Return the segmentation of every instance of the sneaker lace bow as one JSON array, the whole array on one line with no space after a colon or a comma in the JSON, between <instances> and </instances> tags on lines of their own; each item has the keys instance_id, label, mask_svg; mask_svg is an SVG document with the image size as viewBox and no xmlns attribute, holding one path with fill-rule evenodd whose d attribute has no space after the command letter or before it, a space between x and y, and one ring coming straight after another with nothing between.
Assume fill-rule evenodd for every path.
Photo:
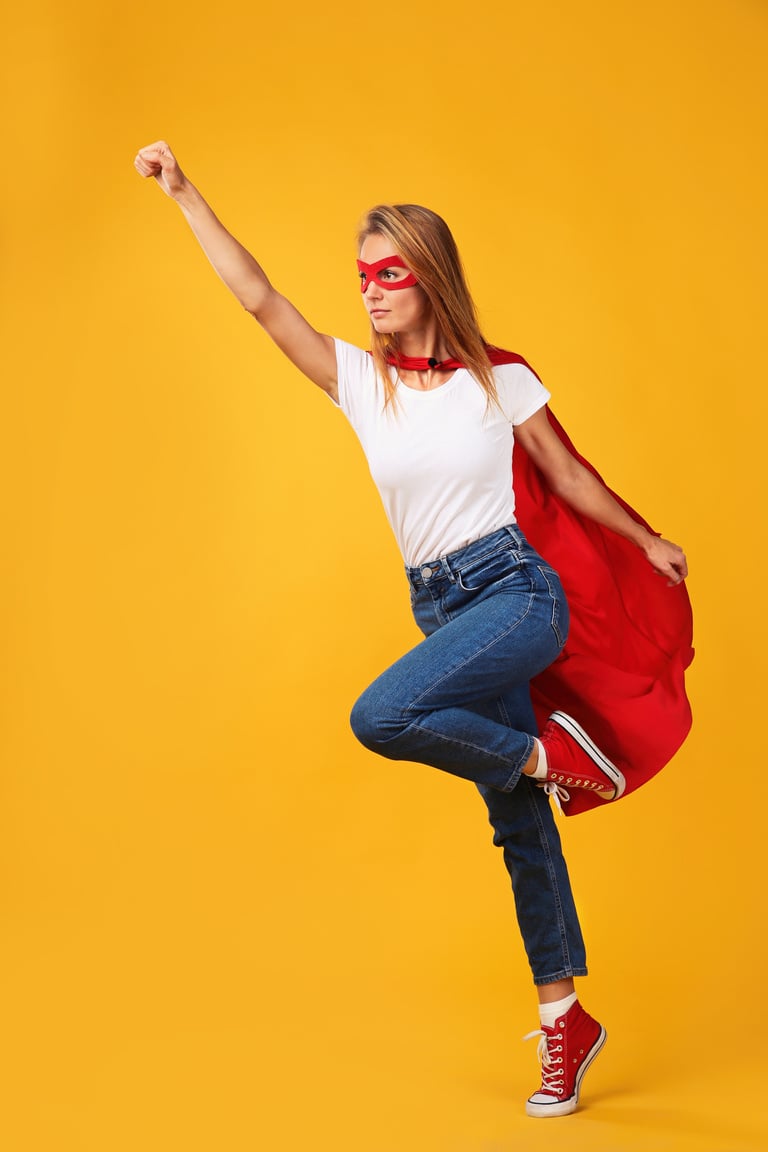
<instances>
[{"instance_id":1,"label":"sneaker lace bow","mask_svg":"<svg viewBox=\"0 0 768 1152\"><path fill-rule=\"evenodd\" d=\"M562 803L567 803L570 799L570 794L565 788L553 781L542 782L538 783L538 787L542 788L547 796L552 796L559 812L563 814Z\"/></svg>"}]
</instances>

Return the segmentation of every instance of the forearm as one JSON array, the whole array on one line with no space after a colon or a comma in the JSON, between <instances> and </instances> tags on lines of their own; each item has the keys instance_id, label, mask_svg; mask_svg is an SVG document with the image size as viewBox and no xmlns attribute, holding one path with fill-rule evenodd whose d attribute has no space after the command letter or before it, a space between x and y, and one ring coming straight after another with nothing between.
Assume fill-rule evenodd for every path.
<instances>
[{"instance_id":1,"label":"forearm","mask_svg":"<svg viewBox=\"0 0 768 1152\"><path fill-rule=\"evenodd\" d=\"M649 563L658 574L666 578L670 586L678 584L688 575L687 561L683 551L678 545L652 533L630 515L592 473L575 462L563 479L552 485L557 494L578 512L629 540L640 549Z\"/></svg>"},{"instance_id":2,"label":"forearm","mask_svg":"<svg viewBox=\"0 0 768 1152\"><path fill-rule=\"evenodd\" d=\"M257 317L274 290L263 270L254 258L224 226L196 188L185 178L183 186L173 197L181 210L192 231L216 272L245 309Z\"/></svg>"},{"instance_id":3,"label":"forearm","mask_svg":"<svg viewBox=\"0 0 768 1152\"><path fill-rule=\"evenodd\" d=\"M586 469L579 465L576 470L555 485L556 494L576 511L629 540L646 553L655 538L645 527L630 516L605 487Z\"/></svg>"}]
</instances>

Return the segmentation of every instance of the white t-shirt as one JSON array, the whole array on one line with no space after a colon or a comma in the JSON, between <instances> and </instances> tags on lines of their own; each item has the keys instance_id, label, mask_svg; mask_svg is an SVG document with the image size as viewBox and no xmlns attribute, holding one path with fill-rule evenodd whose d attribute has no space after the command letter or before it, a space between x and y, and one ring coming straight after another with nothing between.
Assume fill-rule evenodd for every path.
<instances>
[{"instance_id":1,"label":"white t-shirt","mask_svg":"<svg viewBox=\"0 0 768 1152\"><path fill-rule=\"evenodd\" d=\"M529 369L518 363L494 367L500 406L488 405L484 391L466 369L458 369L446 383L430 391L416 391L397 381L395 401L384 410L385 393L370 354L354 346L336 339L339 404L359 438L406 565L417 566L457 550L515 520L515 503L512 485L513 425L522 423L547 403L551 396Z\"/></svg>"}]
</instances>

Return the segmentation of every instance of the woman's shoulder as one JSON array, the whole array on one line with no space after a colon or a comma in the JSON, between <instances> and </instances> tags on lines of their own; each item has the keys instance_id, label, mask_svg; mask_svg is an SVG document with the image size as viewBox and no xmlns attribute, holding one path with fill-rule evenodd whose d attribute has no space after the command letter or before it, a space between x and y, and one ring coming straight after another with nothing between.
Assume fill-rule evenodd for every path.
<instances>
[{"instance_id":1,"label":"woman's shoulder","mask_svg":"<svg viewBox=\"0 0 768 1152\"><path fill-rule=\"evenodd\" d=\"M511 379L523 379L529 374L541 383L540 378L531 365L522 355L495 346L487 345L486 349L494 369L495 375Z\"/></svg>"},{"instance_id":2,"label":"woman's shoulder","mask_svg":"<svg viewBox=\"0 0 768 1152\"><path fill-rule=\"evenodd\" d=\"M511 353L504 353L505 358L494 362L494 377L502 409L513 424L521 423L550 400L551 394L529 363L521 356Z\"/></svg>"},{"instance_id":3,"label":"woman's shoulder","mask_svg":"<svg viewBox=\"0 0 768 1152\"><path fill-rule=\"evenodd\" d=\"M334 337L334 342L336 353L337 363L340 373L368 376L374 371L373 359L370 353L359 347L345 340Z\"/></svg>"}]
</instances>

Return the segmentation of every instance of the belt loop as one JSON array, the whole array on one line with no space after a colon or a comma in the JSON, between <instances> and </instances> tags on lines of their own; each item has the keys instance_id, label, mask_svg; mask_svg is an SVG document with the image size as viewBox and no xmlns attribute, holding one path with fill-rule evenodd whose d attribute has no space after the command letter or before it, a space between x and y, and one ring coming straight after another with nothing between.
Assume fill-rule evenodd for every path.
<instances>
[{"instance_id":1,"label":"belt loop","mask_svg":"<svg viewBox=\"0 0 768 1152\"><path fill-rule=\"evenodd\" d=\"M443 572L452 583L456 583L456 579L449 563L447 556L443 556L440 561Z\"/></svg>"}]
</instances>

